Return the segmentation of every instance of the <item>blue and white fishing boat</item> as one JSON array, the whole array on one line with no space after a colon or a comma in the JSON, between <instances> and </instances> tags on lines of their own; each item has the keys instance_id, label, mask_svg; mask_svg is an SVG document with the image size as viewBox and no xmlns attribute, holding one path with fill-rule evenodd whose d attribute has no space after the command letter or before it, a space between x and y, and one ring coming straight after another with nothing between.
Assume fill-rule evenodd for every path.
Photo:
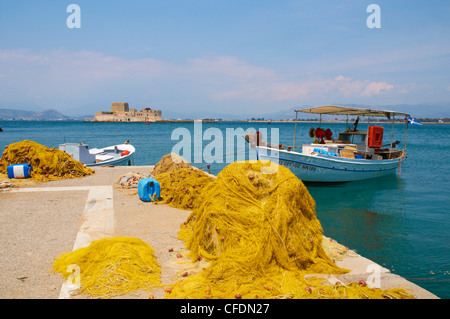
<instances>
[{"instance_id":1,"label":"blue and white fishing boat","mask_svg":"<svg viewBox=\"0 0 450 319\"><path fill-rule=\"evenodd\" d=\"M375 178L395 173L400 170L401 164L406 157L406 136L409 114L393 111L332 106L324 106L306 109L295 110L296 116L294 138L292 147L282 145L272 146L256 138L255 146L258 159L273 161L288 168L300 179L305 182L347 182ZM309 136L314 139L313 143L296 147L296 136L298 116L298 112L320 115L319 127L310 129ZM347 116L346 130L338 134L337 139L333 139L331 130L321 128L322 114L339 115ZM397 115L405 119L405 144L403 150L395 147L401 142L393 140L394 121ZM383 146L383 127L369 123L371 117L383 117L392 121L391 142ZM368 132L357 130L358 122L361 116L368 116ZM348 116L358 116L352 127L348 127Z\"/></svg>"},{"instance_id":2,"label":"blue and white fishing boat","mask_svg":"<svg viewBox=\"0 0 450 319\"><path fill-rule=\"evenodd\" d=\"M65 143L59 145L59 149L71 155L76 160L89 167L106 165L117 166L127 166L134 164L133 157L135 152L135 148L127 142L120 144L106 147L99 149L97 148L89 149L88 145L83 142L78 143Z\"/></svg>"}]
</instances>

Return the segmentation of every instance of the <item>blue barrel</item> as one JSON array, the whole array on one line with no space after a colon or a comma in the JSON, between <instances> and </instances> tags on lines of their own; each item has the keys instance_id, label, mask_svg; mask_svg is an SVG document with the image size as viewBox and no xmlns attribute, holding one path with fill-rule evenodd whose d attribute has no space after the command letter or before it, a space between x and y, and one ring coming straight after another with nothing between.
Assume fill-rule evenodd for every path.
<instances>
[{"instance_id":1,"label":"blue barrel","mask_svg":"<svg viewBox=\"0 0 450 319\"><path fill-rule=\"evenodd\" d=\"M27 163L26 164L22 164L8 165L7 170L8 178L13 179L13 178L18 179L29 178L31 177L32 165L31 165Z\"/></svg>"},{"instance_id":2,"label":"blue barrel","mask_svg":"<svg viewBox=\"0 0 450 319\"><path fill-rule=\"evenodd\" d=\"M157 201L160 196L160 185L158 181L154 179L150 178L144 178L139 181L138 186L138 193L139 197L141 200L146 202Z\"/></svg>"}]
</instances>

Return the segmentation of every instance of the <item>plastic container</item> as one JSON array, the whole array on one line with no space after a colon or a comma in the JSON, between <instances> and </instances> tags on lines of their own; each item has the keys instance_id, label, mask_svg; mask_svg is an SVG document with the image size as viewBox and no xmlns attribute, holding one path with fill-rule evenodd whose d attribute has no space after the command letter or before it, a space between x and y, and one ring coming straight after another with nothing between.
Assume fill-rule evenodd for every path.
<instances>
[{"instance_id":1,"label":"plastic container","mask_svg":"<svg viewBox=\"0 0 450 319\"><path fill-rule=\"evenodd\" d=\"M7 170L8 178L13 179L20 179L29 178L31 177L32 165L31 165L27 163L26 164L22 164L8 165Z\"/></svg>"},{"instance_id":2,"label":"plastic container","mask_svg":"<svg viewBox=\"0 0 450 319\"><path fill-rule=\"evenodd\" d=\"M146 202L157 201L160 196L160 185L158 181L154 179L150 178L144 178L139 181L138 186L138 193L139 197L141 200Z\"/></svg>"},{"instance_id":3,"label":"plastic container","mask_svg":"<svg viewBox=\"0 0 450 319\"><path fill-rule=\"evenodd\" d=\"M320 148L314 148L313 152L316 152L320 154L332 156L338 156L338 154L337 153L325 151L324 149Z\"/></svg>"}]
</instances>

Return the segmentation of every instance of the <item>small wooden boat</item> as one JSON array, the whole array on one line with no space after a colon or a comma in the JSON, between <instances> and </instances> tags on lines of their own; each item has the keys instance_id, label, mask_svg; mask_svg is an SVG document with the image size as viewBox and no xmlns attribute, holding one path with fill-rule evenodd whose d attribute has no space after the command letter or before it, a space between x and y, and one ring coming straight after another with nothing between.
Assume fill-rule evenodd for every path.
<instances>
[{"instance_id":1,"label":"small wooden boat","mask_svg":"<svg viewBox=\"0 0 450 319\"><path fill-rule=\"evenodd\" d=\"M110 165L115 166L130 166L133 162L133 155L135 152L135 148L131 144L127 143L110 146L99 149L97 148L89 149L88 145L83 142L78 143L65 143L59 145L59 149L64 151L72 156L76 160L89 167L96 166Z\"/></svg>"},{"instance_id":2,"label":"small wooden boat","mask_svg":"<svg viewBox=\"0 0 450 319\"><path fill-rule=\"evenodd\" d=\"M258 159L271 161L288 168L301 180L307 182L345 182L368 179L383 176L394 173L399 169L402 162L406 157L406 132L409 114L384 110L364 109L334 106L325 106L308 109L296 110L296 118L293 145L289 146L278 145L272 146L258 139L259 135L255 134L254 143ZM295 142L297 127L297 118L298 112L320 114L319 128L310 128L309 136L315 140L310 144L305 144L300 147L296 147ZM338 135L338 139L332 139L332 131L320 128L322 114L341 115L346 115L348 124L348 115L358 116L353 126ZM399 141L393 141L393 132L395 116L405 117L405 146L403 150L395 148ZM370 124L370 117L386 117L392 121L391 142L383 146L383 127ZM368 116L368 132L357 130L359 116Z\"/></svg>"}]
</instances>

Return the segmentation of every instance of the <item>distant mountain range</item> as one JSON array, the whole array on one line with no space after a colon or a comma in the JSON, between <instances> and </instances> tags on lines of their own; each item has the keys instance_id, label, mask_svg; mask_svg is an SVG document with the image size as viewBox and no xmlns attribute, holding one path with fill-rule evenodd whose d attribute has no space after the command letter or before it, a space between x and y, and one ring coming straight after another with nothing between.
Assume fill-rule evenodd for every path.
<instances>
[{"instance_id":1,"label":"distant mountain range","mask_svg":"<svg viewBox=\"0 0 450 319\"><path fill-rule=\"evenodd\" d=\"M268 112L256 114L240 113L242 114L231 114L212 111L192 111L188 113L166 110L163 109L163 119L211 119L234 120L260 119L269 120L283 120L295 118L295 109L300 109L312 107L311 105L299 105L288 109L276 110L275 107L273 112ZM332 103L329 105L338 105L352 107L369 108L384 109L407 113L416 118L430 118L435 119L446 118L450 118L450 102L435 102L433 103L423 103L414 105L408 104L401 104L377 106ZM93 119L93 115L77 116L67 116L54 109L42 111L31 111L7 109L0 109L0 120L82 120ZM298 113L299 119L314 119L319 117L312 114Z\"/></svg>"},{"instance_id":2,"label":"distant mountain range","mask_svg":"<svg viewBox=\"0 0 450 319\"><path fill-rule=\"evenodd\" d=\"M18 110L8 109L0 109L0 119L5 120L80 120L89 119L93 116L84 116L74 117L65 115L56 110L52 109L47 110L39 112L31 111Z\"/></svg>"},{"instance_id":3,"label":"distant mountain range","mask_svg":"<svg viewBox=\"0 0 450 319\"><path fill-rule=\"evenodd\" d=\"M251 119L278 120L295 119L295 109L303 109L322 105L299 105L288 109L283 109L276 111L276 108L271 112L252 114L243 113L239 114L228 114L211 111L207 112L192 112L186 113L171 111L163 111L163 118L176 119L206 119L239 120ZM350 104L330 103L329 105L345 106L349 107L382 109L406 113L415 118L432 118L436 119L445 118L450 118L450 102L436 102L434 103L425 103L413 105L409 104L383 105L362 105ZM298 113L298 119L318 119L318 116L312 114Z\"/></svg>"},{"instance_id":4,"label":"distant mountain range","mask_svg":"<svg viewBox=\"0 0 450 319\"><path fill-rule=\"evenodd\" d=\"M444 102L440 103L433 103L412 105L408 104L386 105L380 106L376 106L348 104L328 104L331 105L344 106L349 107L362 108L375 109L388 110L406 113L415 118L432 118L436 119L443 118L450 118L450 103ZM264 115L265 119L279 120L295 118L295 114L294 109L303 109L313 107L315 107L310 105L304 105L293 108L295 107L289 109L271 113ZM299 119L314 118L316 117L312 114L298 113Z\"/></svg>"}]
</instances>

